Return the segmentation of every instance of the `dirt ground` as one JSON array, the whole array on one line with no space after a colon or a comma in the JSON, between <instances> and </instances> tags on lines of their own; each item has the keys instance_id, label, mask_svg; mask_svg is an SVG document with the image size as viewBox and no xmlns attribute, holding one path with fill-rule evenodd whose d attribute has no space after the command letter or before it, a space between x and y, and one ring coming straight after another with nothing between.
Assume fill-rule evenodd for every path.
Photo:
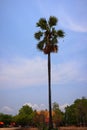
<instances>
[{"instance_id":1,"label":"dirt ground","mask_svg":"<svg viewBox=\"0 0 87 130\"><path fill-rule=\"evenodd\" d=\"M71 126L73 127L60 127L59 130L87 130L87 127L77 127Z\"/></svg>"},{"instance_id":2,"label":"dirt ground","mask_svg":"<svg viewBox=\"0 0 87 130\"><path fill-rule=\"evenodd\" d=\"M60 127L59 130L87 130L87 127ZM0 130L38 130L38 128L0 128Z\"/></svg>"},{"instance_id":3,"label":"dirt ground","mask_svg":"<svg viewBox=\"0 0 87 130\"><path fill-rule=\"evenodd\" d=\"M0 130L38 130L38 128L23 128L16 127L12 128L0 128Z\"/></svg>"}]
</instances>

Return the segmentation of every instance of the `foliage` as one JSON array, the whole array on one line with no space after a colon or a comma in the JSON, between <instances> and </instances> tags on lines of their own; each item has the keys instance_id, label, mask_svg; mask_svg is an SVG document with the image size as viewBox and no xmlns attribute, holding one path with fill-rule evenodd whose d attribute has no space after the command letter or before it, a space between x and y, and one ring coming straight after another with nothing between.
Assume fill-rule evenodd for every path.
<instances>
[{"instance_id":1,"label":"foliage","mask_svg":"<svg viewBox=\"0 0 87 130\"><path fill-rule=\"evenodd\" d=\"M65 112L65 120L66 124L70 125L74 125L72 124L77 125L87 125L87 99L83 97L82 99L76 99L72 105L66 107Z\"/></svg>"},{"instance_id":2,"label":"foliage","mask_svg":"<svg viewBox=\"0 0 87 130\"><path fill-rule=\"evenodd\" d=\"M53 104L53 111L59 110L59 104L55 102Z\"/></svg>"},{"instance_id":3,"label":"foliage","mask_svg":"<svg viewBox=\"0 0 87 130\"><path fill-rule=\"evenodd\" d=\"M59 106L55 101L53 104L53 109L54 113L53 117L53 121L56 127L58 127L61 123L63 120L63 112L61 112L60 108L59 110Z\"/></svg>"},{"instance_id":4,"label":"foliage","mask_svg":"<svg viewBox=\"0 0 87 130\"><path fill-rule=\"evenodd\" d=\"M4 122L5 126L10 125L10 124L12 121L12 115L11 115L0 113L0 122Z\"/></svg>"},{"instance_id":5,"label":"foliage","mask_svg":"<svg viewBox=\"0 0 87 130\"><path fill-rule=\"evenodd\" d=\"M32 108L30 106L26 105L24 106L19 110L19 114L15 116L15 121L18 122L16 123L21 125L24 126L31 125L33 120L34 115L33 112Z\"/></svg>"},{"instance_id":6,"label":"foliage","mask_svg":"<svg viewBox=\"0 0 87 130\"><path fill-rule=\"evenodd\" d=\"M82 125L87 126L87 99L83 97L84 98L78 99L76 99L73 104L70 104L72 105L66 107L64 114L59 108L59 107L58 103L54 102L53 105L53 115L52 113L53 118L53 122L56 126L56 127L60 125L78 125L76 126ZM24 107L23 105L21 109L20 109L18 114L14 116L6 114L0 113L0 122L4 122L5 126L11 125L10 124L11 122L15 122L17 125L28 126L28 125L35 126L40 128L44 128L44 129L48 126L46 120L49 116L49 112L47 110L35 111L37 110L33 111L33 110L30 106L26 105Z\"/></svg>"},{"instance_id":7,"label":"foliage","mask_svg":"<svg viewBox=\"0 0 87 130\"><path fill-rule=\"evenodd\" d=\"M57 25L58 19L56 17L52 16L51 15L48 21L44 18L41 18L36 24L38 28L39 26L40 30L34 34L35 37L38 41L37 48L42 51L46 54L52 53L53 52L57 52L58 51L58 47L57 42L58 44L58 38L63 38L64 36L64 32L61 30L56 30L55 27Z\"/></svg>"}]
</instances>

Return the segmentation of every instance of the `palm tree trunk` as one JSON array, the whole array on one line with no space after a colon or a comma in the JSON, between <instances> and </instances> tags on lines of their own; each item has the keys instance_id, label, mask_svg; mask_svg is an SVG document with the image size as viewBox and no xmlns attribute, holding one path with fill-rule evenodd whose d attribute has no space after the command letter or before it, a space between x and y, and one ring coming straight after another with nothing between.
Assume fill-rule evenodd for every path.
<instances>
[{"instance_id":1,"label":"palm tree trunk","mask_svg":"<svg viewBox=\"0 0 87 130\"><path fill-rule=\"evenodd\" d=\"M49 130L51 130L53 128L52 115L51 101L51 62L50 53L48 53L48 94L49 98L48 96L49 100Z\"/></svg>"}]
</instances>

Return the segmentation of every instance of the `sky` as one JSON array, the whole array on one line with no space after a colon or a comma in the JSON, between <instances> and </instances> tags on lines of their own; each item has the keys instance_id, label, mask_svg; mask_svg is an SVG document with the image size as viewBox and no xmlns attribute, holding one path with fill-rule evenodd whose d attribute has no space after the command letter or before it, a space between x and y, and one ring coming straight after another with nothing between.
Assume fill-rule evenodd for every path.
<instances>
[{"instance_id":1,"label":"sky","mask_svg":"<svg viewBox=\"0 0 87 130\"><path fill-rule=\"evenodd\" d=\"M48 109L48 88L47 59L47 55L43 55L45 54L36 49L37 42L34 37L34 33L40 29L36 27L36 24L40 18L45 18L48 20L50 16L54 16L58 18L58 23L55 29L61 29L65 32L65 36L63 39L59 39L58 43L59 47L58 53L51 54L51 61L52 83L51 89L52 91L52 103L56 101L59 105L61 110L63 110L65 106L72 104L77 98L87 97L87 0L31 0L33 1L27 0L0 0L0 112L7 114L17 114L19 110L23 105L27 104L34 109L40 110L44 109Z\"/></svg>"}]
</instances>

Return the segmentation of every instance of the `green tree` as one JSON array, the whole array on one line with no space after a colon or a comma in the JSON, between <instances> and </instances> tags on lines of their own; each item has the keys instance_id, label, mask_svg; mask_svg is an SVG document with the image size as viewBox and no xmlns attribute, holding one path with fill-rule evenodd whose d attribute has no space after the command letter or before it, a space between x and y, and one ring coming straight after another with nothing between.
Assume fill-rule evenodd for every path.
<instances>
[{"instance_id":1,"label":"green tree","mask_svg":"<svg viewBox=\"0 0 87 130\"><path fill-rule=\"evenodd\" d=\"M0 113L0 120L2 123L3 121L6 126L9 125L11 124L9 123L11 123L13 118L12 115L11 115Z\"/></svg>"},{"instance_id":2,"label":"green tree","mask_svg":"<svg viewBox=\"0 0 87 130\"><path fill-rule=\"evenodd\" d=\"M66 124L70 125L74 124L75 125L87 125L87 99L83 97L82 99L76 99L72 105L66 107L65 110L65 120Z\"/></svg>"},{"instance_id":3,"label":"green tree","mask_svg":"<svg viewBox=\"0 0 87 130\"><path fill-rule=\"evenodd\" d=\"M63 117L63 112L61 112L61 109L60 111L58 103L54 102L53 105L53 110L54 114L53 117L53 121L57 128L60 124L61 123L62 125Z\"/></svg>"},{"instance_id":4,"label":"green tree","mask_svg":"<svg viewBox=\"0 0 87 130\"><path fill-rule=\"evenodd\" d=\"M71 105L66 107L65 110L65 121L66 125L73 125L77 124L76 117L76 109L74 105L74 104Z\"/></svg>"},{"instance_id":5,"label":"green tree","mask_svg":"<svg viewBox=\"0 0 87 130\"><path fill-rule=\"evenodd\" d=\"M53 104L53 111L55 111L59 109L59 104L55 102Z\"/></svg>"},{"instance_id":6,"label":"green tree","mask_svg":"<svg viewBox=\"0 0 87 130\"><path fill-rule=\"evenodd\" d=\"M17 124L24 126L28 125L32 125L34 114L34 113L31 107L27 105L26 105L22 106L22 107L19 111L18 115L17 115L14 117L16 122L17 122Z\"/></svg>"},{"instance_id":7,"label":"green tree","mask_svg":"<svg viewBox=\"0 0 87 130\"><path fill-rule=\"evenodd\" d=\"M58 19L56 17L52 16L51 15L48 21L44 18L41 18L36 24L38 28L39 26L40 30L34 34L35 37L38 41L37 48L41 51L48 55L48 87L49 103L49 129L51 130L53 127L52 119L52 115L51 100L51 59L50 57L52 52L55 53L59 52L58 51L58 40L59 38L63 38L64 36L64 32L61 30L56 30L55 27L57 25Z\"/></svg>"},{"instance_id":8,"label":"green tree","mask_svg":"<svg viewBox=\"0 0 87 130\"><path fill-rule=\"evenodd\" d=\"M87 125L86 122L87 124L87 99L84 97L81 98L83 99L79 99L75 100L74 105L76 109L76 115L77 121L79 125Z\"/></svg>"}]
</instances>

